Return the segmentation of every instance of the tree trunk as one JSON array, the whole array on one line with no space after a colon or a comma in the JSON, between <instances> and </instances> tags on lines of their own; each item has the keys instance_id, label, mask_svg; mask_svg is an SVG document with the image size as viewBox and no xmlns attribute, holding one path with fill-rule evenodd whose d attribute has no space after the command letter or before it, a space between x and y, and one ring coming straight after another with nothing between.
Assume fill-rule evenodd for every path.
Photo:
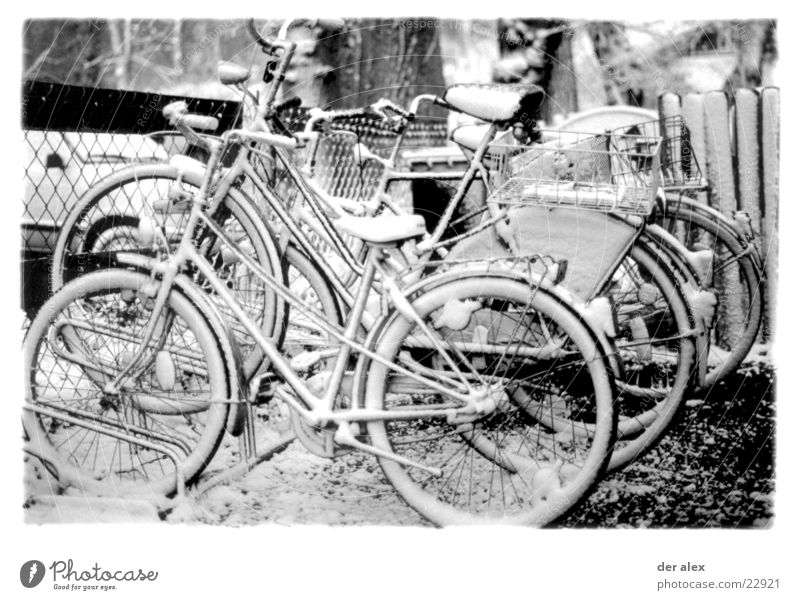
<instances>
[{"instance_id":1,"label":"tree trunk","mask_svg":"<svg viewBox=\"0 0 800 600\"><path fill-rule=\"evenodd\" d=\"M118 89L127 89L129 82L129 69L131 54L131 42L130 21L126 19L108 22L108 28L111 42L112 58L114 62L114 76L115 84Z\"/></svg>"},{"instance_id":2,"label":"tree trunk","mask_svg":"<svg viewBox=\"0 0 800 600\"><path fill-rule=\"evenodd\" d=\"M176 19L173 24L171 35L172 62L173 76L176 79L182 75L184 71L182 45L182 34L181 36L182 23L182 19Z\"/></svg>"},{"instance_id":3,"label":"tree trunk","mask_svg":"<svg viewBox=\"0 0 800 600\"><path fill-rule=\"evenodd\" d=\"M444 87L443 72L439 46L439 31L440 21L432 19L420 20L364 19L352 24L349 30L338 35L324 36L318 45L315 55L321 63L334 66L321 76L325 78L321 100L324 105L337 108L363 106L383 98L388 98L405 107L415 96L425 93L442 94Z\"/></svg>"},{"instance_id":4,"label":"tree trunk","mask_svg":"<svg viewBox=\"0 0 800 600\"><path fill-rule=\"evenodd\" d=\"M578 97L573 64L571 36L561 35L561 40L555 52L555 59L552 64L547 90L548 94L541 111L541 118L546 122L552 122L555 115L564 115L578 110Z\"/></svg>"}]
</instances>

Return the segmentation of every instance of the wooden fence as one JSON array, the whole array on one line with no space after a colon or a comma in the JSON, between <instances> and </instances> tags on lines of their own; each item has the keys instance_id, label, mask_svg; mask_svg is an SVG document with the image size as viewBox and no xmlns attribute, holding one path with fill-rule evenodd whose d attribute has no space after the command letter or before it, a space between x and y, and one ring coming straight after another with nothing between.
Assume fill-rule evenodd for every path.
<instances>
[{"instance_id":1,"label":"wooden fence","mask_svg":"<svg viewBox=\"0 0 800 600\"><path fill-rule=\"evenodd\" d=\"M687 95L683 97L668 92L661 97L659 109L662 116L682 115L691 134L692 144L710 185L710 193L701 196L701 200L728 215L737 210L746 211L750 216L756 245L764 260L765 267L762 282L765 292L766 308L762 338L770 339L777 323L775 318L778 276L779 122L779 92L777 88L768 87L760 90L737 89L732 97L722 91ZM736 319L736 315L726 315L730 319Z\"/></svg>"}]
</instances>

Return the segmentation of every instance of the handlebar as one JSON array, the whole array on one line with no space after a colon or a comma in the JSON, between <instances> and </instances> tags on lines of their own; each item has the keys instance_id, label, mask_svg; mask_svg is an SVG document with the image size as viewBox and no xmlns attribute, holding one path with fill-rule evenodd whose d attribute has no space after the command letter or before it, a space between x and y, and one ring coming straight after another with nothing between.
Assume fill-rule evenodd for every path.
<instances>
[{"instance_id":1,"label":"handlebar","mask_svg":"<svg viewBox=\"0 0 800 600\"><path fill-rule=\"evenodd\" d=\"M305 132L310 133L319 122L331 123L335 121L357 117L364 117L391 123L396 132L404 129L407 121L413 120L415 114L386 99L382 99L368 106L354 109L332 110L324 110L317 108L310 109L309 118L306 124ZM389 116L388 111L394 112L396 116Z\"/></svg>"},{"instance_id":2,"label":"handlebar","mask_svg":"<svg viewBox=\"0 0 800 600\"><path fill-rule=\"evenodd\" d=\"M335 18L326 18L308 19L300 18L294 19L290 18L285 20L276 39L271 39L261 36L256 27L254 18L250 18L246 20L246 28L255 41L266 51L270 51L275 47L282 47L289 29L294 25L305 22L308 27L319 27L330 30L339 30L344 29L345 23L343 19Z\"/></svg>"},{"instance_id":3,"label":"handlebar","mask_svg":"<svg viewBox=\"0 0 800 600\"><path fill-rule=\"evenodd\" d=\"M273 45L271 41L261 36L256 27L254 18L250 18L245 21L246 28L250 34L259 45L266 49L271 49Z\"/></svg>"},{"instance_id":4,"label":"handlebar","mask_svg":"<svg viewBox=\"0 0 800 600\"><path fill-rule=\"evenodd\" d=\"M180 117L179 118L182 124L192 129L210 131L216 131L219 126L219 121L214 117L206 116L195 114L187 114Z\"/></svg>"},{"instance_id":5,"label":"handlebar","mask_svg":"<svg viewBox=\"0 0 800 600\"><path fill-rule=\"evenodd\" d=\"M162 109L162 113L169 123L181 131L188 142L194 145L208 148L210 143L194 130L216 131L219 127L219 121L214 117L188 113L188 106L186 102L181 100L173 102L167 105Z\"/></svg>"},{"instance_id":6,"label":"handlebar","mask_svg":"<svg viewBox=\"0 0 800 600\"><path fill-rule=\"evenodd\" d=\"M296 138L267 132L240 129L231 130L225 134L227 138L238 138L244 141L251 142L262 143L271 146L275 146L292 150L298 148L298 142Z\"/></svg>"},{"instance_id":7,"label":"handlebar","mask_svg":"<svg viewBox=\"0 0 800 600\"><path fill-rule=\"evenodd\" d=\"M402 107L387 99L382 99L371 105L377 110L385 114L387 110L395 113L396 115L408 120L412 120L415 116L415 113L405 109Z\"/></svg>"}]
</instances>

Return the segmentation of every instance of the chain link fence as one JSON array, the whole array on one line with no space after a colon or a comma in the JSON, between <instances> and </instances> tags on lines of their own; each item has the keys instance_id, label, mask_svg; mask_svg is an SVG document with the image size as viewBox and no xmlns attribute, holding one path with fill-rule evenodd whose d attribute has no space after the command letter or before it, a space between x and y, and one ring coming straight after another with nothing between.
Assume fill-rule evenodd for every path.
<instances>
[{"instance_id":1,"label":"chain link fence","mask_svg":"<svg viewBox=\"0 0 800 600\"><path fill-rule=\"evenodd\" d=\"M220 122L219 133L239 124L240 104L236 102L80 87L30 81L24 83L22 107L24 184L22 219L22 306L29 316L33 314L49 295L48 276L51 256L59 233L70 210L91 187L114 172L134 164L164 164L173 154L186 154L201 159L203 153L172 131L160 112L161 107L175 100L187 101L190 112L215 116ZM356 135L332 139L321 146L315 167L315 178L328 193L361 199L372 193L379 178L379 169L375 162L359 164L353 151L356 143L362 143L378 156L388 157L397 135L378 121L354 119L335 126ZM120 188L108 199L109 207L101 218L114 220L115 225L134 226L144 204L156 199L164 190L151 182L135 182ZM442 119L421 118L413 123L403 139L403 148L422 148L444 145L447 123ZM301 108L285 112L281 118L295 130L303 128L307 111ZM396 200L410 210L412 206L411 185L402 184L391 191Z\"/></svg>"}]
</instances>

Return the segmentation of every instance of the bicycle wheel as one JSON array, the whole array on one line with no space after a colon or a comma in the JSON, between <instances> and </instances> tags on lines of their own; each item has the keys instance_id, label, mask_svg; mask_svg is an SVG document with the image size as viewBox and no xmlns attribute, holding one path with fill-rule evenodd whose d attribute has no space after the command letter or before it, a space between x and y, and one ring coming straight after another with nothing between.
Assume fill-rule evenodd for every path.
<instances>
[{"instance_id":1,"label":"bicycle wheel","mask_svg":"<svg viewBox=\"0 0 800 600\"><path fill-rule=\"evenodd\" d=\"M324 315L326 321L338 325L343 325L341 310L334 294L327 280L313 261L304 253L292 245L288 245L285 255L288 285L292 292L308 306L320 315ZM321 328L315 316L290 307L284 349L291 356L307 351L326 349L337 343L330 335Z\"/></svg>"},{"instance_id":2,"label":"bicycle wheel","mask_svg":"<svg viewBox=\"0 0 800 600\"><path fill-rule=\"evenodd\" d=\"M385 318L374 351L391 363L401 364L442 385L460 387L465 376L473 388L485 391L492 407L484 415L462 420L448 419L444 407L453 403L429 385L398 374L377 361L370 362L363 399L368 410L416 410L442 406L441 417L371 421L366 424L371 443L383 451L395 453L424 467L407 466L388 458L378 458L384 472L400 495L415 509L437 525L496 522L544 525L567 513L588 492L603 473L615 429L612 390L604 355L584 323L550 294L509 277L487 275L462 278L422 291L412 303L424 323L446 350L446 359L423 343L428 338L414 321L396 312ZM557 433L532 416L528 404L534 399L545 409L580 422L593 422L594 429ZM425 470L440 469L440 476Z\"/></svg>"},{"instance_id":3,"label":"bicycle wheel","mask_svg":"<svg viewBox=\"0 0 800 600\"><path fill-rule=\"evenodd\" d=\"M30 326L24 342L25 386L26 400L36 406L59 411L80 419L86 425L76 425L52 416L37 416L25 410L24 427L37 454L56 467L60 480L91 493L119 495L174 493L176 486L176 467L163 451L155 450L115 437L115 433L163 445L179 455L182 474L187 481L198 475L214 455L222 437L229 408L227 371L217 340L202 311L177 290L171 291L138 373L134 371L114 390L110 385L142 345L142 333L151 314L152 299L146 291L151 280L142 274L121 270L104 270L87 274L68 283L43 306Z\"/></svg>"},{"instance_id":4,"label":"bicycle wheel","mask_svg":"<svg viewBox=\"0 0 800 600\"><path fill-rule=\"evenodd\" d=\"M285 353L296 359L300 354L305 353L314 360L315 353L331 350L339 345L339 341L320 325L321 320L336 326L343 326L343 318L336 298L328 282L313 260L290 244L285 253L290 290L315 314L301 310L298 306L290 305L287 332L283 347ZM331 458L348 453L350 449L337 446L333 440L335 429L310 425L288 406L281 403L276 407L284 415L288 415L300 442L311 452L319 456ZM303 369L306 379L312 381L315 376L322 376L332 365L332 357L318 359ZM275 407L280 401L274 397L270 402L271 420L276 421ZM350 403L342 395L340 406Z\"/></svg>"},{"instance_id":5,"label":"bicycle wheel","mask_svg":"<svg viewBox=\"0 0 800 600\"><path fill-rule=\"evenodd\" d=\"M619 333L615 344L625 372L618 384L621 393L616 401L618 414L618 435L608 467L609 471L624 467L654 445L666 431L683 402L684 394L694 381L697 332L691 316L691 312L673 271L663 256L637 242L627 257L604 287L601 294L609 296L614 304Z\"/></svg>"},{"instance_id":6,"label":"bicycle wheel","mask_svg":"<svg viewBox=\"0 0 800 600\"><path fill-rule=\"evenodd\" d=\"M193 173L182 173L168 165L138 165L115 172L91 188L70 211L59 234L54 251L51 272L52 289L57 290L73 277L101 266L103 252L124 250L139 251L138 227L140 215L146 214L160 226L171 242L177 243L184 229L189 209L188 199L199 189L200 176ZM208 230L200 230L196 235L205 257L214 265L217 273L252 319L260 324L265 335L280 341L285 323L285 308L265 283ZM226 196L214 218L221 225L232 242L269 274L281 280L282 275L280 254L271 232L262 221L258 211L238 190L231 190ZM212 294L218 309L229 319L243 354L243 372L248 379L256 371L263 357L262 351L221 300ZM154 210L153 206L167 199L182 196L188 200L169 209ZM198 284L208 290L208 284L198 280Z\"/></svg>"},{"instance_id":7,"label":"bicycle wheel","mask_svg":"<svg viewBox=\"0 0 800 600\"><path fill-rule=\"evenodd\" d=\"M732 373L744 359L757 339L762 316L763 304L760 265L754 245L744 238L733 224L721 214L708 207L699 207L693 203L673 198L666 202L666 212L658 222L690 250L706 248L713 250L714 258L710 284L718 291L718 304L713 321L709 329L711 340L708 363L709 369L701 383L701 388L708 388Z\"/></svg>"}]
</instances>

